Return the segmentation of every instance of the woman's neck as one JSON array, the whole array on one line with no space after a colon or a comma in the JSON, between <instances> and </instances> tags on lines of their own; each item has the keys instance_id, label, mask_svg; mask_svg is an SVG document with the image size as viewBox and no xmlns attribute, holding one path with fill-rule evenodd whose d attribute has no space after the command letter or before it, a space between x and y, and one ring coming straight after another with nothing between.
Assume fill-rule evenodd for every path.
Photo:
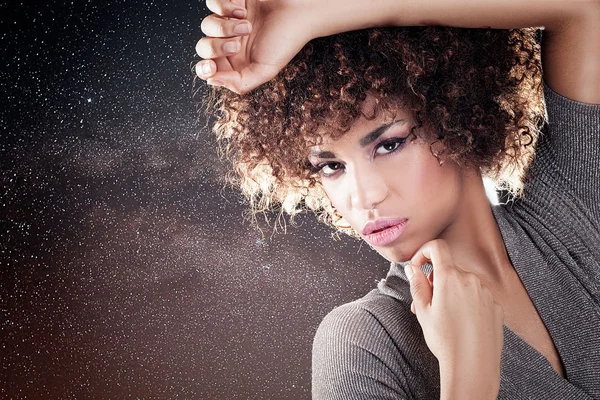
<instances>
[{"instance_id":1,"label":"woman's neck","mask_svg":"<svg viewBox=\"0 0 600 400\"><path fill-rule=\"evenodd\" d=\"M474 273L484 282L500 289L507 286L510 278L514 273L514 269L509 259L500 230L493 214L490 202L486 194L483 182L480 173L465 173L461 205L453 222L440 234L440 238L444 239L448 242L455 264L463 270Z\"/></svg>"}]
</instances>

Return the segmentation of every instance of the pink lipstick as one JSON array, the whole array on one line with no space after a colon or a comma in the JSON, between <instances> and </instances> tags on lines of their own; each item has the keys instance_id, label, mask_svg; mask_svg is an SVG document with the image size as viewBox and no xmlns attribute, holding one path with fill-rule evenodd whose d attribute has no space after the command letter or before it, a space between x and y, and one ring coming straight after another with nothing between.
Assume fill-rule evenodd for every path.
<instances>
[{"instance_id":1,"label":"pink lipstick","mask_svg":"<svg viewBox=\"0 0 600 400\"><path fill-rule=\"evenodd\" d=\"M408 219L396 219L394 220L380 220L373 222L368 222L363 229L363 236L368 243L374 246L384 246L389 244L396 240L404 231L407 225Z\"/></svg>"}]
</instances>

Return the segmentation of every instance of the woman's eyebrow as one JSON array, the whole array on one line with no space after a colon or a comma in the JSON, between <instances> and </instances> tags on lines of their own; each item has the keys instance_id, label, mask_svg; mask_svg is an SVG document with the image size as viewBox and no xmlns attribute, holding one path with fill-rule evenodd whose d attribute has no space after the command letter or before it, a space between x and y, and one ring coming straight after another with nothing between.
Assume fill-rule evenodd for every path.
<instances>
[{"instance_id":1,"label":"woman's eyebrow","mask_svg":"<svg viewBox=\"0 0 600 400\"><path fill-rule=\"evenodd\" d=\"M403 119L399 119L392 122L383 124L378 127L369 133L364 137L360 139L359 144L362 148L367 146L376 140L390 128L398 123L405 122L407 121ZM336 158L335 153L328 151L311 150L310 155L312 157L323 159L331 159Z\"/></svg>"},{"instance_id":2,"label":"woman's eyebrow","mask_svg":"<svg viewBox=\"0 0 600 400\"><path fill-rule=\"evenodd\" d=\"M319 150L311 150L310 155L310 157L313 157L321 159L331 159L336 158L335 154L333 152L327 151L320 152Z\"/></svg>"},{"instance_id":3,"label":"woman's eyebrow","mask_svg":"<svg viewBox=\"0 0 600 400\"><path fill-rule=\"evenodd\" d=\"M406 122L405 120L401 119L389 123L380 125L379 127L372 131L360 140L359 143L362 148L367 146L376 140L391 127L396 124L402 122Z\"/></svg>"}]
</instances>

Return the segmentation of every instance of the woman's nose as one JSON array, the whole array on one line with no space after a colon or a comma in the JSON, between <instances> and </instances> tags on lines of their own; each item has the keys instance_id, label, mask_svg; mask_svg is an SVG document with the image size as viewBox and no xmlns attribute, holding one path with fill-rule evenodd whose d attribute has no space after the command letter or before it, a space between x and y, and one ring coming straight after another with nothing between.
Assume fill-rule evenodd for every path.
<instances>
[{"instance_id":1,"label":"woman's nose","mask_svg":"<svg viewBox=\"0 0 600 400\"><path fill-rule=\"evenodd\" d=\"M351 181L352 188L350 192L351 194L351 204L354 209L370 210L375 208L387 197L388 191L387 185L382 177L374 171L364 171L352 173L353 178Z\"/></svg>"}]
</instances>

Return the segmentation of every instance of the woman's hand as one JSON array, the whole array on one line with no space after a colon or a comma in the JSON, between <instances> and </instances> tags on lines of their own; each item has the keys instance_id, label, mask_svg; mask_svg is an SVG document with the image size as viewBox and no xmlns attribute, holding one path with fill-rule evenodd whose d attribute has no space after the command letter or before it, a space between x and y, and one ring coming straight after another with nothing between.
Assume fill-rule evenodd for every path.
<instances>
[{"instance_id":1,"label":"woman's hand","mask_svg":"<svg viewBox=\"0 0 600 400\"><path fill-rule=\"evenodd\" d=\"M503 311L500 305L494 302L491 291L481 283L477 275L465 271L455 265L446 242L438 239L427 243L418 250L406 267L407 277L413 269L413 277L409 278L413 300L413 309L422 328L425 340L429 348L439 361L442 390L445 394L444 398L459 398L461 393L469 393L468 398L496 398L500 383L501 354L503 345ZM429 280L417 266L428 262L432 263L435 273Z\"/></svg>"},{"instance_id":2,"label":"woman's hand","mask_svg":"<svg viewBox=\"0 0 600 400\"><path fill-rule=\"evenodd\" d=\"M279 1L269 0L207 0L207 7L214 13L203 20L201 28L207 36L198 42L196 48L198 55L204 59L196 65L196 72L199 77L216 86L223 86L237 93L245 93L270 80L296 55L305 44L313 38L310 28L311 24L311 9L308 1L288 0Z\"/></svg>"}]
</instances>

